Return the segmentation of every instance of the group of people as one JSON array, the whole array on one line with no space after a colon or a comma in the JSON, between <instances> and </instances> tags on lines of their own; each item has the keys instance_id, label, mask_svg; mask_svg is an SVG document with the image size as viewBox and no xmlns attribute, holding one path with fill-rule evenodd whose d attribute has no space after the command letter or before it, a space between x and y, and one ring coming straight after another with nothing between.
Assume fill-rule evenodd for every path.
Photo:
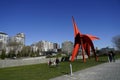
<instances>
[{"instance_id":1,"label":"group of people","mask_svg":"<svg viewBox=\"0 0 120 80\"><path fill-rule=\"evenodd\" d=\"M51 59L49 60L48 65L51 66L53 65L58 66L59 62L60 62L58 58L56 58L56 60L52 62Z\"/></svg>"},{"instance_id":2,"label":"group of people","mask_svg":"<svg viewBox=\"0 0 120 80\"><path fill-rule=\"evenodd\" d=\"M108 54L108 58L109 62L115 62L115 55L113 51L109 51Z\"/></svg>"}]
</instances>

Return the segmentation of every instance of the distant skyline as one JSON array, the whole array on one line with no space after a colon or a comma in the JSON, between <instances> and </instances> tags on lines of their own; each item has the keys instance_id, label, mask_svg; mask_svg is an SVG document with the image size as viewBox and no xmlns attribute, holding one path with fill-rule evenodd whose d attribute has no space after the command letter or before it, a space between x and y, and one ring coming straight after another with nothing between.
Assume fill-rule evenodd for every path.
<instances>
[{"instance_id":1,"label":"distant skyline","mask_svg":"<svg viewBox=\"0 0 120 80\"><path fill-rule=\"evenodd\" d=\"M81 33L86 34L91 34L100 38L100 40L98 40L94 41L95 48L96 47L100 48L107 47L113 47L112 42L112 37L113 37L120 34L120 0L0 0L0 31L7 33L9 36L13 36L21 32L25 33L26 37L26 45L30 45L41 40L46 40L51 42L55 42L60 44L65 41L68 40L74 42L74 34L72 20L72 16L74 16L74 18Z\"/></svg>"}]
</instances>

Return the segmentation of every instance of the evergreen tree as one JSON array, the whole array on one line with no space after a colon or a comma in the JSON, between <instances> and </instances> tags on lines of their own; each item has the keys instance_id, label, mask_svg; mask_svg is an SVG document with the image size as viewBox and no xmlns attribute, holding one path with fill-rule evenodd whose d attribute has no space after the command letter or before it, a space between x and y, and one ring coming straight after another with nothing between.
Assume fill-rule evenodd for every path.
<instances>
[{"instance_id":1,"label":"evergreen tree","mask_svg":"<svg viewBox=\"0 0 120 80\"><path fill-rule=\"evenodd\" d=\"M6 57L6 51L4 50L2 50L1 57L1 59L5 59Z\"/></svg>"}]
</instances>

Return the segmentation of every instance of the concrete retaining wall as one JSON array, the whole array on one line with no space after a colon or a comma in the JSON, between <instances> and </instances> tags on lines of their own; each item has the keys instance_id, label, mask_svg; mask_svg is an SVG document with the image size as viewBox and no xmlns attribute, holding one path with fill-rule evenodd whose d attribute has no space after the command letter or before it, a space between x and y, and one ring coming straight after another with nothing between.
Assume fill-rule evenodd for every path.
<instances>
[{"instance_id":1,"label":"concrete retaining wall","mask_svg":"<svg viewBox=\"0 0 120 80\"><path fill-rule=\"evenodd\" d=\"M44 63L48 63L49 59L50 58L46 58L45 56L43 57L39 57L31 58L17 59L10 59L0 60L0 68L10 67L17 66L27 65L36 64ZM82 59L82 56L78 56L77 59ZM55 62L55 58L51 58L52 63L54 60ZM88 57L86 56L85 56L86 58ZM61 60L61 58L58 59Z\"/></svg>"},{"instance_id":2,"label":"concrete retaining wall","mask_svg":"<svg viewBox=\"0 0 120 80\"><path fill-rule=\"evenodd\" d=\"M18 59L13 59L15 60L10 59L0 60L0 68L10 67L17 66L28 65L35 64L46 63L50 60L48 58L42 57L35 57L37 58L32 58ZM55 58L52 58L52 60L55 60Z\"/></svg>"}]
</instances>

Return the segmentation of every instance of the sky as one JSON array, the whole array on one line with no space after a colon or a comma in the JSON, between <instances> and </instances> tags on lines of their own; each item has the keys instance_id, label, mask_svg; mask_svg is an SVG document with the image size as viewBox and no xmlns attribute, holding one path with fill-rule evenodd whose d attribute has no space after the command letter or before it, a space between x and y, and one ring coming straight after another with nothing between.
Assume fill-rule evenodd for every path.
<instances>
[{"instance_id":1,"label":"sky","mask_svg":"<svg viewBox=\"0 0 120 80\"><path fill-rule=\"evenodd\" d=\"M67 40L69 41L73 41L74 43L74 33L72 21L72 16L74 16L74 18L79 29L82 34L91 34L100 38L100 40L98 40L94 41L95 48L96 47L100 48L109 47L114 47L112 42L112 38L115 36L120 34L120 0L0 0L0 31L3 32L7 33L10 36L14 36L18 33L22 32L25 34L26 38L26 45L30 45L33 43L43 40L54 42L61 44L63 42Z\"/></svg>"}]
</instances>

